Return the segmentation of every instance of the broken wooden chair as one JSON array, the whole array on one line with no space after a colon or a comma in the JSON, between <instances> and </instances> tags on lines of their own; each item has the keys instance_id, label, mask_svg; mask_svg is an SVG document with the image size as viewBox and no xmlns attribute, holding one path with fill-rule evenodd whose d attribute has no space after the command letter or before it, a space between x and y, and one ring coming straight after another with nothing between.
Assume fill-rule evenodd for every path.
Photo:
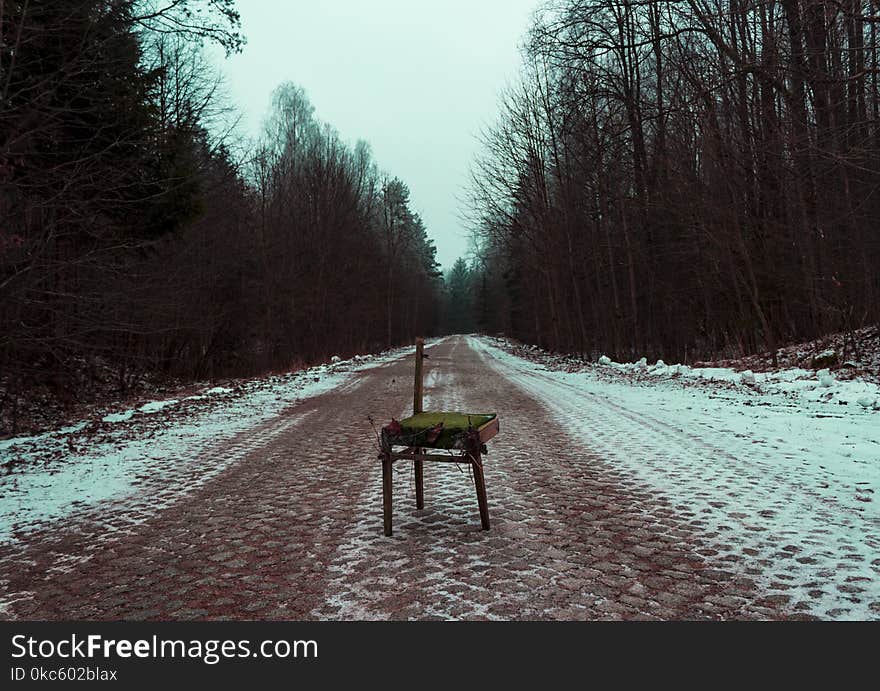
<instances>
[{"instance_id":1,"label":"broken wooden chair","mask_svg":"<svg viewBox=\"0 0 880 691\"><path fill-rule=\"evenodd\" d=\"M393 464L400 460L412 460L414 464L417 510L424 509L424 462L469 464L472 470L483 530L489 530L490 524L482 457L487 452L486 442L496 436L499 430L499 419L496 413L480 414L423 412L423 378L424 340L418 339L416 343L416 356L413 416L400 421L394 420L382 429L380 437L383 472L383 495L384 531L386 536L392 536L392 504Z\"/></svg>"}]
</instances>

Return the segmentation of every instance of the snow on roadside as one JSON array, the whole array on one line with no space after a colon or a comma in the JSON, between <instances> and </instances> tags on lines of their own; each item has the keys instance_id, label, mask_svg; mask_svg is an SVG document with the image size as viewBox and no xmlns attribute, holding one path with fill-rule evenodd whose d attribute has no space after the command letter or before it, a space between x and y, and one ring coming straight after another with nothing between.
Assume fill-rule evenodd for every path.
<instances>
[{"instance_id":1,"label":"snow on roadside","mask_svg":"<svg viewBox=\"0 0 880 691\"><path fill-rule=\"evenodd\" d=\"M842 405L853 405L880 410L880 385L860 379L838 380L826 369L816 371L797 368L755 373L750 370L738 371L730 368L710 367L693 367L682 365L669 366L661 362L644 370L642 376L651 379L676 379L716 383L739 384L755 388L758 393L784 393L811 401ZM637 369L634 365L611 363L611 367L623 373L630 373Z\"/></svg>"},{"instance_id":2,"label":"snow on roadside","mask_svg":"<svg viewBox=\"0 0 880 691\"><path fill-rule=\"evenodd\" d=\"M550 368L568 371L592 371L599 376L604 374L624 378L632 382L670 380L715 388L720 384L731 387L748 387L760 394L786 394L795 398L835 405L850 405L880 411L880 385L863 377L839 378L828 369L815 370L799 368L786 368L761 372L743 371L727 367L693 367L685 365L668 365L661 360L651 366L645 358L635 363L618 363L603 355L598 360L598 364L588 363L577 357L554 355L541 350L534 346L520 346L504 339L486 339L497 346L531 361L543 363Z\"/></svg>"},{"instance_id":3,"label":"snow on roadside","mask_svg":"<svg viewBox=\"0 0 880 691\"><path fill-rule=\"evenodd\" d=\"M357 372L391 362L410 353L410 348L388 351L380 356L360 356L290 374L256 379L241 383L235 389L216 387L185 399L150 402L136 409L122 411L49 433L0 441L0 465L7 473L0 478L0 542L11 540L50 521L60 519L107 501L118 501L141 491L144 479L154 472L176 471L194 462L204 448L278 415L292 404L342 386ZM215 464L208 470L198 469L199 483L227 467Z\"/></svg>"},{"instance_id":4,"label":"snow on roadside","mask_svg":"<svg viewBox=\"0 0 880 691\"><path fill-rule=\"evenodd\" d=\"M473 337L470 344L498 369L565 421L574 442L594 450L601 459L627 470L667 499L703 535L706 546L701 553L754 579L762 589L796 611L826 618L857 619L880 618L880 417L872 406L839 404L855 397L867 398L877 395L866 382L832 383L836 395L830 399L820 377L789 370L770 375L757 373L753 385L731 370L676 376L636 365L569 367L552 356L533 362L513 355L505 341Z\"/></svg>"}]
</instances>

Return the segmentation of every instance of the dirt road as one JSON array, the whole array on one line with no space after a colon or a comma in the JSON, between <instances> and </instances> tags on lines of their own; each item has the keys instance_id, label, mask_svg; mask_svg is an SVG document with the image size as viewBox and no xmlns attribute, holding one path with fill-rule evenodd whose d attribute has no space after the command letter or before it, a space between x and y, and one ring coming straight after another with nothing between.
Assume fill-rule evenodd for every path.
<instances>
[{"instance_id":1,"label":"dirt road","mask_svg":"<svg viewBox=\"0 0 880 691\"><path fill-rule=\"evenodd\" d=\"M0 616L13 619L141 620L264 619L496 619L775 618L781 616L780 599L760 592L741 572L698 551L704 542L686 507L674 507L619 467L609 464L588 440L574 441L565 422L505 375L504 364L471 347L466 338L454 337L432 347L426 366L427 407L500 412L503 431L491 444L485 468L493 530L481 532L473 484L466 468L430 465L426 469L426 510L416 513L411 471L401 464L395 480L395 535L382 537L380 468L368 416L380 423L405 413L411 402L412 357L367 370L346 385L287 409L283 414L203 453L188 473L151 479L146 491L0 545L0 586L7 609ZM226 469L205 481L203 472L221 459L234 459Z\"/></svg>"}]
</instances>

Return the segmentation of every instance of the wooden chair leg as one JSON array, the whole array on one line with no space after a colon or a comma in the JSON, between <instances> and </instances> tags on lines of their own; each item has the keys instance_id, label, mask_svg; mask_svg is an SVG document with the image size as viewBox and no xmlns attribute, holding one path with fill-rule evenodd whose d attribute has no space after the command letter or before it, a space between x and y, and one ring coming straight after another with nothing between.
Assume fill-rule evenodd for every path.
<instances>
[{"instance_id":1,"label":"wooden chair leg","mask_svg":"<svg viewBox=\"0 0 880 691\"><path fill-rule=\"evenodd\" d=\"M473 457L472 463L474 479L479 506L481 521L483 530L490 530L490 524L487 497L483 470L481 456L478 454Z\"/></svg>"},{"instance_id":2,"label":"wooden chair leg","mask_svg":"<svg viewBox=\"0 0 880 691\"><path fill-rule=\"evenodd\" d=\"M423 510L425 505L424 500L424 462L417 459L414 463L415 484L416 492L416 500L417 510Z\"/></svg>"},{"instance_id":3,"label":"wooden chair leg","mask_svg":"<svg viewBox=\"0 0 880 691\"><path fill-rule=\"evenodd\" d=\"M384 532L385 536L392 536L392 494L393 480L392 461L389 455L382 460L383 470L383 504Z\"/></svg>"}]
</instances>

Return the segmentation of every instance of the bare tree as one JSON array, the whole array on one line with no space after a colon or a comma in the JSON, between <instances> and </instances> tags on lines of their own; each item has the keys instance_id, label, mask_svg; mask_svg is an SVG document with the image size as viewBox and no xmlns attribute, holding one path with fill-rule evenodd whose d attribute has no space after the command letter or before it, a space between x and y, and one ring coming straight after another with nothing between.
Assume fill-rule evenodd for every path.
<instances>
[{"instance_id":1,"label":"bare tree","mask_svg":"<svg viewBox=\"0 0 880 691\"><path fill-rule=\"evenodd\" d=\"M563 0L548 4L538 17L526 49L522 86L503 99L501 124L486 134L473 185L474 226L482 239L486 270L496 292L507 291L509 315L498 318L522 338L557 349L680 358L767 351L774 355L778 344L876 320L878 242L874 227L878 142L875 18L862 3L835 4L817 0L782 0L778 3L632 0ZM493 264L544 287L532 293L503 281Z\"/></svg>"}]
</instances>

